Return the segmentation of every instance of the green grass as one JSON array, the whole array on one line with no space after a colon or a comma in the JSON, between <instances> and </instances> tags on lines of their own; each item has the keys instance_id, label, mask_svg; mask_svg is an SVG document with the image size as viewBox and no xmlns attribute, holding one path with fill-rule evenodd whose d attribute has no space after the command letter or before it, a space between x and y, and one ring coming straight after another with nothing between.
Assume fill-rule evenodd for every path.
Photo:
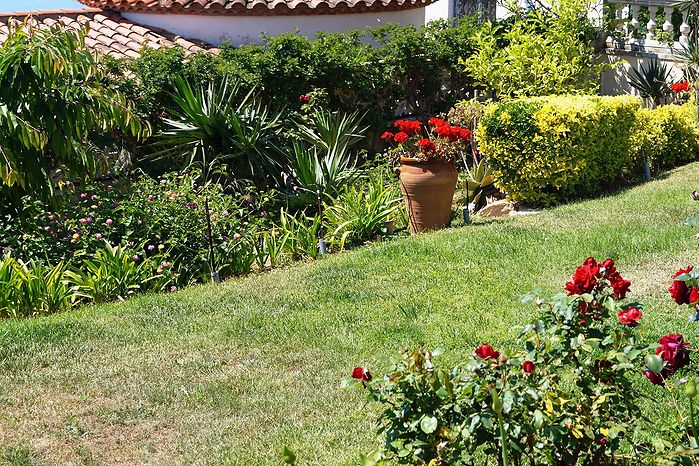
<instances>
[{"instance_id":1,"label":"green grass","mask_svg":"<svg viewBox=\"0 0 699 466\"><path fill-rule=\"evenodd\" d=\"M199 286L174 294L144 296L124 303L84 308L58 316L0 323L0 460L10 464L239 464L279 464L285 445L296 452L301 464L357 464L359 455L381 443L371 429L377 406L365 406L363 394L338 388L356 364L366 366L378 375L387 367L384 357L398 354L403 347L436 346L446 349L445 363L454 363L484 341L499 347L513 347L516 328L531 319L534 310L520 303L519 297L537 286L554 295L585 256L615 257L623 275L632 280L631 296L648 302L640 333L651 342L665 332L681 331L696 337L687 320L688 311L672 304L666 292L671 274L680 265L698 262L694 230L681 224L699 208L687 195L696 188L698 164L691 164L657 180L603 198L576 203L533 215L486 222L374 245L308 264L227 282L219 286ZM659 389L638 381L646 393L663 398Z\"/></svg>"}]
</instances>

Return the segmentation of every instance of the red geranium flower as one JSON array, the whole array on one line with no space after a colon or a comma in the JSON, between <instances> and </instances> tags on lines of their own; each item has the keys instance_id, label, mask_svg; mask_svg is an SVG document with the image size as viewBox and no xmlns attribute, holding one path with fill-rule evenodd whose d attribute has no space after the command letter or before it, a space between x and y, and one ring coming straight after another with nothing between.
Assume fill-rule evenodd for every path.
<instances>
[{"instance_id":1,"label":"red geranium flower","mask_svg":"<svg viewBox=\"0 0 699 466\"><path fill-rule=\"evenodd\" d=\"M618 312L618 319L621 324L631 327L634 327L638 325L639 321L643 314L641 310L634 306L626 309L623 309Z\"/></svg>"},{"instance_id":2,"label":"red geranium flower","mask_svg":"<svg viewBox=\"0 0 699 466\"><path fill-rule=\"evenodd\" d=\"M436 151L436 147L434 143L427 138L424 138L419 141L418 140L418 145L423 153L426 154L430 152Z\"/></svg>"},{"instance_id":3,"label":"red geranium flower","mask_svg":"<svg viewBox=\"0 0 699 466\"><path fill-rule=\"evenodd\" d=\"M400 131L409 135L415 135L420 133L422 124L420 121L408 120L399 120L394 123L395 127L399 128Z\"/></svg>"},{"instance_id":4,"label":"red geranium flower","mask_svg":"<svg viewBox=\"0 0 699 466\"><path fill-rule=\"evenodd\" d=\"M690 303L690 290L684 281L680 280L674 280L671 286L668 290L676 303L681 305ZM688 273L694 268L691 266L689 266L685 269L680 269L674 274L673 279L683 274Z\"/></svg>"},{"instance_id":5,"label":"red geranium flower","mask_svg":"<svg viewBox=\"0 0 699 466\"><path fill-rule=\"evenodd\" d=\"M405 142L409 137L410 136L406 133L402 131L397 133L396 133L394 137L394 141L399 144Z\"/></svg>"},{"instance_id":6,"label":"red geranium flower","mask_svg":"<svg viewBox=\"0 0 699 466\"><path fill-rule=\"evenodd\" d=\"M445 121L445 120L434 117L433 117L429 119L428 123L430 126L437 127L449 124Z\"/></svg>"},{"instance_id":7,"label":"red geranium flower","mask_svg":"<svg viewBox=\"0 0 699 466\"><path fill-rule=\"evenodd\" d=\"M523 369L525 373L529 374L533 372L534 368L534 363L531 361L524 361L522 364L522 369Z\"/></svg>"},{"instance_id":8,"label":"red geranium flower","mask_svg":"<svg viewBox=\"0 0 699 466\"><path fill-rule=\"evenodd\" d=\"M388 141L390 141L393 139L394 135L392 132L387 132L389 131L385 132L381 135L381 139Z\"/></svg>"},{"instance_id":9,"label":"red geranium flower","mask_svg":"<svg viewBox=\"0 0 699 466\"><path fill-rule=\"evenodd\" d=\"M312 98L308 95L303 95L299 96L299 102L304 103L309 103L311 99Z\"/></svg>"},{"instance_id":10,"label":"red geranium flower","mask_svg":"<svg viewBox=\"0 0 699 466\"><path fill-rule=\"evenodd\" d=\"M370 372L366 369L361 367L355 367L353 370L352 374L352 378L358 379L364 381L362 382L367 382L372 380L372 376Z\"/></svg>"},{"instance_id":11,"label":"red geranium flower","mask_svg":"<svg viewBox=\"0 0 699 466\"><path fill-rule=\"evenodd\" d=\"M500 355L500 353L494 350L494 348L487 344L483 344L477 348L476 348L475 352L478 357L485 359L497 359Z\"/></svg>"},{"instance_id":12,"label":"red geranium flower","mask_svg":"<svg viewBox=\"0 0 699 466\"><path fill-rule=\"evenodd\" d=\"M683 81L675 83L670 86L672 91L676 93L689 91L690 87L690 83L686 80Z\"/></svg>"}]
</instances>

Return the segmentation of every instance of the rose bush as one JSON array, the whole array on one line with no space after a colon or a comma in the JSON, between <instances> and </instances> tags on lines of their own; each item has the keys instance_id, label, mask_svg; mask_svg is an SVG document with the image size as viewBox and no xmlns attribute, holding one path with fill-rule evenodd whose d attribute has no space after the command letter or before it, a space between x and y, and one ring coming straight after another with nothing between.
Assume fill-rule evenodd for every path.
<instances>
[{"instance_id":1,"label":"rose bush","mask_svg":"<svg viewBox=\"0 0 699 466\"><path fill-rule=\"evenodd\" d=\"M433 361L437 353L426 350L407 351L385 378L363 379L364 369L344 384L366 387L369 399L385 406L378 419L378 431L387 438L384 447L367 455L364 464L481 464L486 457L493 460L483 464L517 465L684 464L693 455L691 448L674 448L671 440L659 438L660 428L650 433L658 442L638 441L650 437L640 420L644 418L633 384L643 382L643 373L652 383L661 385L690 364L690 345L680 333L661 337L658 345L646 345L639 340L637 330L643 321L643 304L625 299L632 284L622 277L613 260L598 261L589 257L575 271L564 287L565 292L545 301L535 293L525 296L523 302L533 302L540 311L537 319L523 328L518 341L520 351L499 351L485 342L475 349L472 356L451 370L441 367ZM692 289L699 286L699 274L690 267L677 272L670 292L687 302ZM687 393L696 393L696 380L687 381Z\"/></svg>"}]
</instances>

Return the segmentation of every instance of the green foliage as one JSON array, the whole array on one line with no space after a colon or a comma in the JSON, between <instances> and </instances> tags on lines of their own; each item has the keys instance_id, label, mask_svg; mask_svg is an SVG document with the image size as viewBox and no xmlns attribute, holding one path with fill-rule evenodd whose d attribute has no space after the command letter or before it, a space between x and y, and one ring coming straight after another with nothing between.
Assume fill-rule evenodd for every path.
<instances>
[{"instance_id":1,"label":"green foliage","mask_svg":"<svg viewBox=\"0 0 699 466\"><path fill-rule=\"evenodd\" d=\"M44 200L51 199L57 188L69 187L71 179L89 180L107 167L106 161L97 156L91 141L97 141L117 130L123 130L137 136L145 134L145 129L133 114L130 104L123 95L107 86L106 70L99 65L96 57L84 46L85 32L68 30L58 25L47 28L35 28L26 24L10 24L8 36L0 47L0 145L2 152L0 159L0 194L16 202L26 192Z\"/></svg>"},{"instance_id":2,"label":"green foliage","mask_svg":"<svg viewBox=\"0 0 699 466\"><path fill-rule=\"evenodd\" d=\"M477 83L494 92L497 97L510 97L573 94L593 94L597 89L602 66L596 64L597 55L589 36L592 29L588 14L590 4L589 0L567 0L560 2L554 2L549 14L543 16L536 13L525 15L518 11L511 25L495 25L488 23L474 35L476 51L469 57L465 57L464 64Z\"/></svg>"},{"instance_id":3,"label":"green foliage","mask_svg":"<svg viewBox=\"0 0 699 466\"><path fill-rule=\"evenodd\" d=\"M593 194L619 178L630 163L630 136L640 104L638 98L626 97L568 97L532 98L509 101L488 107L477 132L480 150L495 174L495 185L513 201L544 205L550 205L576 197Z\"/></svg>"},{"instance_id":4,"label":"green foliage","mask_svg":"<svg viewBox=\"0 0 699 466\"><path fill-rule=\"evenodd\" d=\"M48 266L36 261L26 263L7 256L0 263L0 317L25 317L43 315L69 310L76 297L69 282L69 277L66 264L60 263L54 266Z\"/></svg>"},{"instance_id":5,"label":"green foliage","mask_svg":"<svg viewBox=\"0 0 699 466\"><path fill-rule=\"evenodd\" d=\"M385 223L392 220L392 216L400 206L400 196L396 189L381 176L371 176L363 183L357 183L347 187L333 200L333 204L325 206L324 212L329 232L328 240L332 247L342 249L349 244L354 244L372 239L377 235L381 235L386 232Z\"/></svg>"},{"instance_id":6,"label":"green foliage","mask_svg":"<svg viewBox=\"0 0 699 466\"><path fill-rule=\"evenodd\" d=\"M171 278L170 274L171 266L163 267L168 263L160 260L165 256L157 255L150 257L143 257L134 250L123 246L112 246L105 242L104 248L98 250L88 259L84 260L79 269L66 271L66 275L74 283L76 295L97 303L101 303L117 299L122 300L136 293L151 290L163 291L170 282Z\"/></svg>"},{"instance_id":7,"label":"green foliage","mask_svg":"<svg viewBox=\"0 0 699 466\"><path fill-rule=\"evenodd\" d=\"M314 259L318 257L319 253L319 248L318 244L320 236L322 224L322 219L319 215L309 216L303 211L292 214L282 208L279 229L288 235L288 250L294 259Z\"/></svg>"},{"instance_id":8,"label":"green foliage","mask_svg":"<svg viewBox=\"0 0 699 466\"><path fill-rule=\"evenodd\" d=\"M691 101L681 106L673 105L661 106L651 110L642 108L637 114L636 121L632 131L631 148L631 157L635 171L640 172L644 154L651 169L656 172L665 169L670 168L696 160L699 155L699 133L695 117L695 105Z\"/></svg>"}]
</instances>

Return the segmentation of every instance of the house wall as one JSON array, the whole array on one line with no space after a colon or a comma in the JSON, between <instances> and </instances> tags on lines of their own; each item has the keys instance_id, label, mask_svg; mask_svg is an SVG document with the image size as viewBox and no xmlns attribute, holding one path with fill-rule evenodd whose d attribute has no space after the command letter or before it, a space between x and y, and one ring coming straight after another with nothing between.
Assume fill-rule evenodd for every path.
<instances>
[{"instance_id":1,"label":"house wall","mask_svg":"<svg viewBox=\"0 0 699 466\"><path fill-rule=\"evenodd\" d=\"M319 15L239 16L218 16L174 14L160 14L125 12L121 14L130 21L163 29L186 38L201 40L217 46L227 41L236 46L248 43L260 43L260 33L275 35L297 31L303 36L312 37L320 31L339 32L390 23L422 25L429 19L440 17L449 17L453 11L452 0L440 0L424 8L418 8L393 12Z\"/></svg>"}]
</instances>

